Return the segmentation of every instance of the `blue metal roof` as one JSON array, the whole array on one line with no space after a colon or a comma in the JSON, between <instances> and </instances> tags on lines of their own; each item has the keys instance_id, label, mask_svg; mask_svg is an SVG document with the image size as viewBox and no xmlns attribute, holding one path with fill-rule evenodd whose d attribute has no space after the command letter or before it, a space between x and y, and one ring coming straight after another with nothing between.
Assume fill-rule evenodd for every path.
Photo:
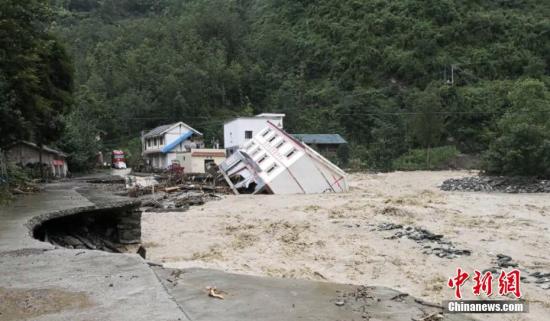
<instances>
[{"instance_id":1,"label":"blue metal roof","mask_svg":"<svg viewBox=\"0 0 550 321\"><path fill-rule=\"evenodd\" d=\"M180 136L175 140L164 147L161 150L162 153L167 153L169 152L178 145L193 135L193 131L188 131L186 132Z\"/></svg>"},{"instance_id":2,"label":"blue metal roof","mask_svg":"<svg viewBox=\"0 0 550 321\"><path fill-rule=\"evenodd\" d=\"M292 136L306 144L345 144L348 142L342 138L339 134L292 134Z\"/></svg>"}]
</instances>

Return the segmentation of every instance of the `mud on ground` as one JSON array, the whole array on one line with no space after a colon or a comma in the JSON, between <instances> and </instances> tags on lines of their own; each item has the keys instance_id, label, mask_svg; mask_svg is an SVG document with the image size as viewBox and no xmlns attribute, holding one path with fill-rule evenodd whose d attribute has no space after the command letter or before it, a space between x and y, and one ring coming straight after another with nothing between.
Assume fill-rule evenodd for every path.
<instances>
[{"instance_id":1,"label":"mud on ground","mask_svg":"<svg viewBox=\"0 0 550 321\"><path fill-rule=\"evenodd\" d=\"M142 238L149 259L174 268L194 267L213 268L243 274L330 281L357 284L387 286L436 303L452 298L453 291L446 286L448 278L454 275L457 266L471 273L497 267L500 253L510 256L520 269L534 273L544 274L550 272L550 197L546 194L515 194L472 192L443 192L437 187L446 179L476 175L466 171L442 171L438 172L398 172L386 174L354 174L349 176L351 191L343 194L301 195L256 195L226 196L220 201L207 203L183 213L144 213L142 220ZM550 280L528 278L522 285L524 296L530 304L530 314L480 316L478 320L544 320L550 313ZM465 286L463 290L466 298L474 297ZM389 224L402 225L399 229L388 229Z\"/></svg>"}]
</instances>

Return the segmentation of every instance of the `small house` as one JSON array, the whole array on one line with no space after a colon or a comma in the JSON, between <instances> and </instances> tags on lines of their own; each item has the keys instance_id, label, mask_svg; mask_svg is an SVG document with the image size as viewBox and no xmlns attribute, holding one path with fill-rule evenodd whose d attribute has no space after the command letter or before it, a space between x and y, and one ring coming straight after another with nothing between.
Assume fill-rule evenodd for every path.
<instances>
[{"instance_id":1,"label":"small house","mask_svg":"<svg viewBox=\"0 0 550 321\"><path fill-rule=\"evenodd\" d=\"M258 115L250 117L240 117L224 123L224 146L228 155L229 155L236 151L241 146L253 138L253 136L266 127L268 122L270 122L279 128L283 129L283 119L286 114L274 113L263 113Z\"/></svg>"},{"instance_id":2,"label":"small house","mask_svg":"<svg viewBox=\"0 0 550 321\"><path fill-rule=\"evenodd\" d=\"M338 134L292 134L295 138L311 147L326 157L332 158L336 156L338 148L342 145L347 144L347 141Z\"/></svg>"},{"instance_id":3,"label":"small house","mask_svg":"<svg viewBox=\"0 0 550 321\"><path fill-rule=\"evenodd\" d=\"M68 172L68 168L66 160L67 156L65 153L46 146L41 147L34 143L27 141L20 141L8 147L6 154L8 161L15 163L23 167L28 167L37 168L40 163L48 172L45 174L55 177L66 177Z\"/></svg>"},{"instance_id":4,"label":"small house","mask_svg":"<svg viewBox=\"0 0 550 321\"><path fill-rule=\"evenodd\" d=\"M218 164L225 158L225 151L222 149L204 149L205 145L203 139L203 134L183 122L178 122L172 124L162 125L142 134L142 155L149 166L154 169L161 170L168 168L171 165L176 164L184 167L185 172L192 173L204 173L205 169L213 163Z\"/></svg>"},{"instance_id":5,"label":"small house","mask_svg":"<svg viewBox=\"0 0 550 321\"><path fill-rule=\"evenodd\" d=\"M225 159L225 150L221 149L191 149L190 152L184 154L182 158L183 158L181 165L184 167L185 172L190 173L204 173L208 171L212 166L221 164Z\"/></svg>"},{"instance_id":6,"label":"small house","mask_svg":"<svg viewBox=\"0 0 550 321\"><path fill-rule=\"evenodd\" d=\"M178 122L172 124L162 125L142 134L142 155L148 165L155 169L164 169L176 162L181 164L183 157L183 153L189 152L193 148L201 148L204 146L203 139L203 134L194 129L190 126L182 122Z\"/></svg>"}]
</instances>

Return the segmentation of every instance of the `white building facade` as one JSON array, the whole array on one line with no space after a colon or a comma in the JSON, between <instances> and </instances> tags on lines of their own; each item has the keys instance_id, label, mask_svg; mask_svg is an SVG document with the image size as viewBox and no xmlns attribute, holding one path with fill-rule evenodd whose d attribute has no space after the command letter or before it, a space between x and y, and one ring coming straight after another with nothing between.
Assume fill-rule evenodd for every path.
<instances>
[{"instance_id":1,"label":"white building facade","mask_svg":"<svg viewBox=\"0 0 550 321\"><path fill-rule=\"evenodd\" d=\"M183 154L194 148L204 148L203 134L182 122L177 123L159 126L146 133L142 133L142 155L146 162L154 169L164 169L173 164L182 162Z\"/></svg>"},{"instance_id":2,"label":"white building facade","mask_svg":"<svg viewBox=\"0 0 550 321\"><path fill-rule=\"evenodd\" d=\"M252 139L255 135L268 126L268 122L270 122L279 128L283 129L283 119L286 114L274 113L263 113L258 115L250 117L240 117L227 122L224 125L224 146L228 154L231 154L244 144Z\"/></svg>"}]
</instances>

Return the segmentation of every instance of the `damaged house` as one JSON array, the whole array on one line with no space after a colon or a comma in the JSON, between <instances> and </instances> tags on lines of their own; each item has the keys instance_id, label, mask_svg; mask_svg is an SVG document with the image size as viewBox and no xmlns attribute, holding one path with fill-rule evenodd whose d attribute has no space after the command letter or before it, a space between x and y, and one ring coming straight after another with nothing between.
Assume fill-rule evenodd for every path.
<instances>
[{"instance_id":1,"label":"damaged house","mask_svg":"<svg viewBox=\"0 0 550 321\"><path fill-rule=\"evenodd\" d=\"M277 125L268 121L267 126L246 142L220 165L220 171L230 186L236 194L242 193L289 194L337 192L344 192L349 191L345 172L308 146L287 133Z\"/></svg>"}]
</instances>

